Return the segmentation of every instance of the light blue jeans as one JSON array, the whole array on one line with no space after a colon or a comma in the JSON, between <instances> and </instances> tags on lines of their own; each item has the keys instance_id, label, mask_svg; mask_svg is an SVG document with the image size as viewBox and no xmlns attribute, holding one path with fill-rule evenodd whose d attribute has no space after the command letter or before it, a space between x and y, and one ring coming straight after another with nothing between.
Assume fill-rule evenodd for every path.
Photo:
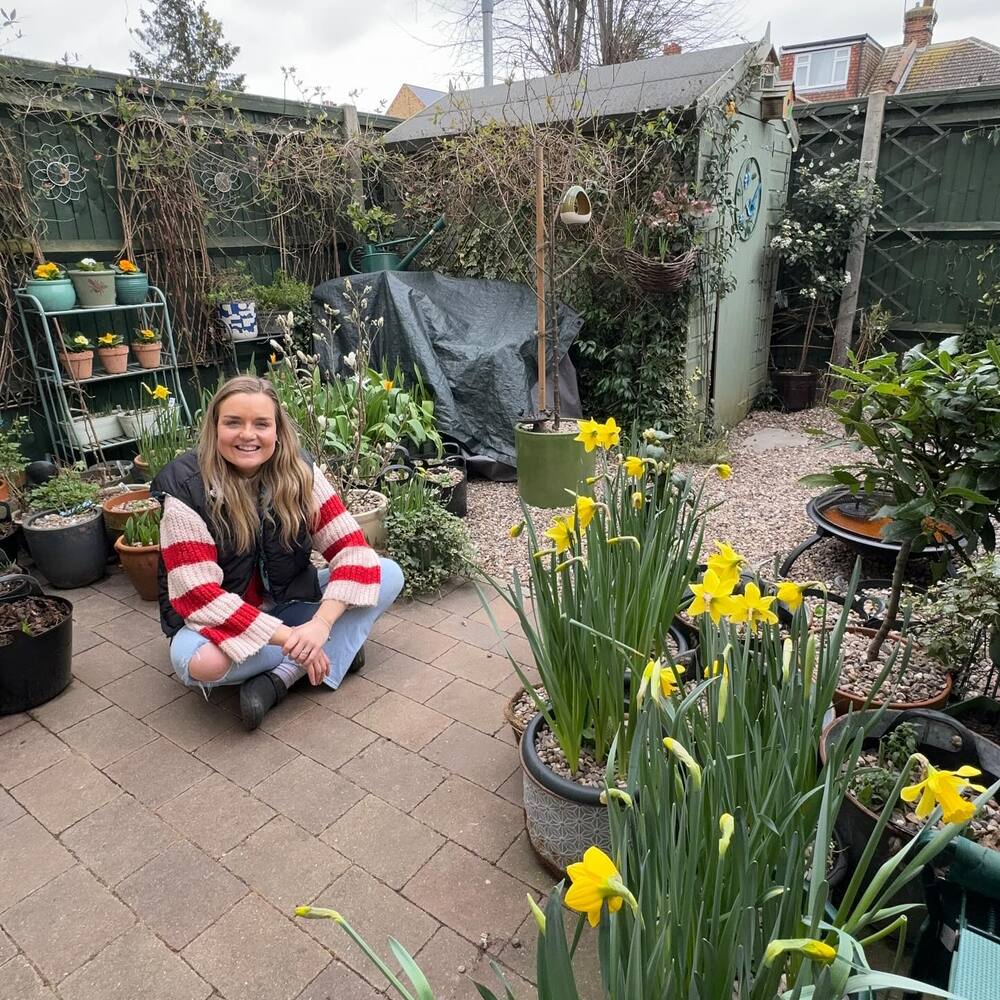
<instances>
[{"instance_id":1,"label":"light blue jeans","mask_svg":"<svg viewBox=\"0 0 1000 1000\"><path fill-rule=\"evenodd\" d=\"M349 607L336 622L324 647L331 668L323 683L333 689L339 687L352 661L364 643L376 619L391 606L403 587L403 575L399 566L391 560L380 558L381 580L378 601L373 607ZM201 687L205 694L215 686L239 684L252 677L275 668L282 662L284 655L280 646L268 644L247 659L232 664L229 670L220 680L210 683L190 678L189 664L196 652L210 640L186 626L173 636L170 646L171 663L179 679L187 686ZM297 625L309 620L318 604L306 602L289 602L268 612L288 624ZM322 569L318 574L321 587L325 587L329 579L329 569Z\"/></svg>"}]
</instances>

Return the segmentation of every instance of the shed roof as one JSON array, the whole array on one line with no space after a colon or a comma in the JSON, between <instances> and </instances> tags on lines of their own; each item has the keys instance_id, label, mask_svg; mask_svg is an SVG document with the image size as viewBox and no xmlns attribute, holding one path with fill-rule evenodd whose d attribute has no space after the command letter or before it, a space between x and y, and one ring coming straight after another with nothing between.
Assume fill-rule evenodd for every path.
<instances>
[{"instance_id":1,"label":"shed roof","mask_svg":"<svg viewBox=\"0 0 1000 1000\"><path fill-rule=\"evenodd\" d=\"M764 43L744 43L611 65L452 92L392 129L385 138L387 143L407 142L458 133L473 125L497 121L513 124L537 124L629 114L639 111L688 107L737 66L751 52Z\"/></svg>"},{"instance_id":2,"label":"shed roof","mask_svg":"<svg viewBox=\"0 0 1000 1000\"><path fill-rule=\"evenodd\" d=\"M445 96L446 92L430 88L417 86L410 84L406 84L415 96L419 98L425 106L429 106L439 99Z\"/></svg>"}]
</instances>

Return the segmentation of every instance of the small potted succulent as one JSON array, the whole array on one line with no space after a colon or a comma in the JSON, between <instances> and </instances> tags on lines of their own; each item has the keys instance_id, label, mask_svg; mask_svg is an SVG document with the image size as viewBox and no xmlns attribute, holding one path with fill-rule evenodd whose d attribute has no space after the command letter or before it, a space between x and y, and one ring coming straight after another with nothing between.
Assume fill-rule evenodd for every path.
<instances>
[{"instance_id":1,"label":"small potted succulent","mask_svg":"<svg viewBox=\"0 0 1000 1000\"><path fill-rule=\"evenodd\" d=\"M146 302L149 286L148 276L132 261L128 259L122 259L113 266L115 273L115 289L118 305L137 305Z\"/></svg>"},{"instance_id":2,"label":"small potted succulent","mask_svg":"<svg viewBox=\"0 0 1000 1000\"><path fill-rule=\"evenodd\" d=\"M93 374L94 347L89 337L80 332L63 337L63 350L60 356L67 373L71 379L77 381L91 378Z\"/></svg>"},{"instance_id":3,"label":"small potted succulent","mask_svg":"<svg viewBox=\"0 0 1000 1000\"><path fill-rule=\"evenodd\" d=\"M80 307L86 309L99 309L114 306L116 302L115 271L109 266L92 258L82 258L74 267L69 268L69 274L75 288Z\"/></svg>"},{"instance_id":4,"label":"small potted succulent","mask_svg":"<svg viewBox=\"0 0 1000 1000\"><path fill-rule=\"evenodd\" d=\"M76 304L76 293L72 282L62 267L54 262L42 262L34 267L32 274L26 281L26 291L36 298L45 312L52 312L72 309Z\"/></svg>"},{"instance_id":5,"label":"small potted succulent","mask_svg":"<svg viewBox=\"0 0 1000 1000\"><path fill-rule=\"evenodd\" d=\"M97 354L103 366L108 374L121 374L127 371L129 350L124 341L124 337L112 331L108 331L97 338Z\"/></svg>"},{"instance_id":6,"label":"small potted succulent","mask_svg":"<svg viewBox=\"0 0 1000 1000\"><path fill-rule=\"evenodd\" d=\"M160 552L159 537L159 510L150 510L143 513L130 516L125 523L123 534L115 540L114 546L125 573L141 598L146 601L155 601L158 596L158 568Z\"/></svg>"},{"instance_id":7,"label":"small potted succulent","mask_svg":"<svg viewBox=\"0 0 1000 1000\"><path fill-rule=\"evenodd\" d=\"M160 331L150 328L144 328L136 331L132 341L132 350L142 368L151 369L159 367L160 363L162 347Z\"/></svg>"}]
</instances>

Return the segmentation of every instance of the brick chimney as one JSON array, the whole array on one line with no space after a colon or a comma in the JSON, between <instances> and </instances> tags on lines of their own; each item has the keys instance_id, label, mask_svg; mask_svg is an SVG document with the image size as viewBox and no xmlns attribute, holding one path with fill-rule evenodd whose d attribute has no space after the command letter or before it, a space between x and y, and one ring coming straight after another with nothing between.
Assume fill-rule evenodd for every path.
<instances>
[{"instance_id":1,"label":"brick chimney","mask_svg":"<svg viewBox=\"0 0 1000 1000\"><path fill-rule=\"evenodd\" d=\"M915 42L917 48L921 49L931 44L933 31L938 15L933 5L935 0L918 0L918 5L904 12L904 33L903 46Z\"/></svg>"},{"instance_id":2,"label":"brick chimney","mask_svg":"<svg viewBox=\"0 0 1000 1000\"><path fill-rule=\"evenodd\" d=\"M682 53L682 48L680 44L676 42L669 42L663 46L663 55L674 55Z\"/></svg>"}]
</instances>

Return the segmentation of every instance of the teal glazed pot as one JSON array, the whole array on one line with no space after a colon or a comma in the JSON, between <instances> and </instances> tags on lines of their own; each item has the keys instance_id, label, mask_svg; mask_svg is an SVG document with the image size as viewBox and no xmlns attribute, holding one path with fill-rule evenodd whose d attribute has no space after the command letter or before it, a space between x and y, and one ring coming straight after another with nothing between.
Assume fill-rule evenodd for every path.
<instances>
[{"instance_id":1,"label":"teal glazed pot","mask_svg":"<svg viewBox=\"0 0 1000 1000\"><path fill-rule=\"evenodd\" d=\"M147 302L149 283L148 276L142 272L130 274L115 274L115 286L118 305L138 305Z\"/></svg>"},{"instance_id":2,"label":"teal glazed pot","mask_svg":"<svg viewBox=\"0 0 1000 1000\"><path fill-rule=\"evenodd\" d=\"M53 280L27 279L25 290L39 301L43 310L47 312L53 312L74 309L77 300L76 293L72 282L67 276Z\"/></svg>"}]
</instances>

